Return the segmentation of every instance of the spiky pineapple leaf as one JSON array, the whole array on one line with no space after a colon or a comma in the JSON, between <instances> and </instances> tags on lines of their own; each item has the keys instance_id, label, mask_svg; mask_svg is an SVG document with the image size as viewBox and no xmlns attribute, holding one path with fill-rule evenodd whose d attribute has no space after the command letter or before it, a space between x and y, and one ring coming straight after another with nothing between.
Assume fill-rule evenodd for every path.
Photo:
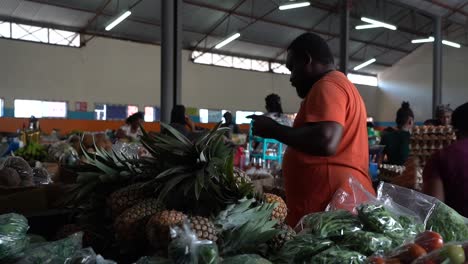
<instances>
[{"instance_id":1,"label":"spiky pineapple leaf","mask_svg":"<svg viewBox=\"0 0 468 264\"><path fill-rule=\"evenodd\" d=\"M163 123L161 123L162 128L163 128L169 132L169 133L175 137L181 142L187 145L192 145L191 141L186 137L178 131L171 126Z\"/></svg>"}]
</instances>

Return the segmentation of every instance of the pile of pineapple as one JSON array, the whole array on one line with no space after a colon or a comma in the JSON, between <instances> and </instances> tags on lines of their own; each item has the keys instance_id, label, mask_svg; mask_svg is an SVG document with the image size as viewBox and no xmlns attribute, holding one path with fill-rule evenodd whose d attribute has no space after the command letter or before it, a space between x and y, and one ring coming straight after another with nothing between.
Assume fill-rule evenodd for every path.
<instances>
[{"instance_id":1,"label":"pile of pineapple","mask_svg":"<svg viewBox=\"0 0 468 264\"><path fill-rule=\"evenodd\" d=\"M284 223L287 215L287 208L283 199L276 195L267 193L261 194L255 193L253 185L245 173L233 167L232 150L223 143L223 136L226 131L218 125L212 130L191 141L169 126L162 124L163 133L151 135L144 132L141 142L152 156L143 158L127 157L122 154L99 149L93 154L85 152L88 162L94 169L79 172L76 185L65 202L76 210L76 221L79 225L87 228L108 245L101 248L113 248L123 254L131 254L135 257L143 255L159 255L167 257L169 244L173 238L170 231L175 227L189 226L197 240L211 241L217 244L221 256L254 253L265 255L279 249L295 232ZM108 258L117 258L111 254Z\"/></svg>"}]
</instances>

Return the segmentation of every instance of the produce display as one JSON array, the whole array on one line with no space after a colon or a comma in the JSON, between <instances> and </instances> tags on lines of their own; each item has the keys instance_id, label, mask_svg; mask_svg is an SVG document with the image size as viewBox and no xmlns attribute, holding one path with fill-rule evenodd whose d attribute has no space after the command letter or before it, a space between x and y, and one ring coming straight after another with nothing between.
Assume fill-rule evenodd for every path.
<instances>
[{"instance_id":1,"label":"produce display","mask_svg":"<svg viewBox=\"0 0 468 264\"><path fill-rule=\"evenodd\" d=\"M27 161L43 161L48 157L48 153L46 147L38 143L34 142L29 142L26 146L15 151L15 155L23 158Z\"/></svg>"},{"instance_id":2,"label":"produce display","mask_svg":"<svg viewBox=\"0 0 468 264\"><path fill-rule=\"evenodd\" d=\"M141 142L149 155L134 155L134 151L122 151L123 147L105 148L95 145L93 149L87 148L83 139L78 143L86 164L72 164L77 174L76 182L61 203L71 210L70 219L54 236L56 240L48 242L41 238L27 233L29 226L25 217L15 214L0 215L0 263L72 263L207 264L246 264L371 263L465 263L466 244L461 241L468 241L468 220L441 202L413 191L387 184L379 186L377 198L368 193L361 193L352 186L353 196L339 189L326 211L305 215L295 229L285 223L288 209L283 198L272 193L258 193L246 173L233 167L233 151L222 142L226 130L218 126L191 141L169 126L162 124L163 133L149 135L143 130ZM20 185L24 180L39 183L33 176L45 174L40 168L31 168L21 157L10 157L0 166L1 170L16 176L3 178ZM56 157L64 157L64 153L71 153L69 145L56 144L51 153Z\"/></svg>"}]
</instances>

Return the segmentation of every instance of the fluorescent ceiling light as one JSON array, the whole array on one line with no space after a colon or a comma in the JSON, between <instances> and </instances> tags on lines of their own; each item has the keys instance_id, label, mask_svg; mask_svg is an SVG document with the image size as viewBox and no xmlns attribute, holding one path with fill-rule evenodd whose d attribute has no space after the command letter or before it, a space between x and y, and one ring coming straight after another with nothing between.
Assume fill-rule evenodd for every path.
<instances>
[{"instance_id":1,"label":"fluorescent ceiling light","mask_svg":"<svg viewBox=\"0 0 468 264\"><path fill-rule=\"evenodd\" d=\"M109 31L119 24L124 20L131 15L131 11L128 10L122 14L114 20L107 26L106 26L105 30L108 31Z\"/></svg>"},{"instance_id":2,"label":"fluorescent ceiling light","mask_svg":"<svg viewBox=\"0 0 468 264\"><path fill-rule=\"evenodd\" d=\"M411 41L411 43L416 44L421 43L425 43L434 42L435 40L435 38L431 36L425 39L416 39ZM461 45L457 43L446 40L442 40L442 44L456 48L461 48Z\"/></svg>"},{"instance_id":3,"label":"fluorescent ceiling light","mask_svg":"<svg viewBox=\"0 0 468 264\"><path fill-rule=\"evenodd\" d=\"M374 58L371 59L353 68L356 72L357 71L375 62L377 60Z\"/></svg>"},{"instance_id":4,"label":"fluorescent ceiling light","mask_svg":"<svg viewBox=\"0 0 468 264\"><path fill-rule=\"evenodd\" d=\"M217 49L219 49L231 42L240 37L240 33L236 33L226 39L219 43L214 47Z\"/></svg>"},{"instance_id":5,"label":"fluorescent ceiling light","mask_svg":"<svg viewBox=\"0 0 468 264\"><path fill-rule=\"evenodd\" d=\"M365 22L378 26L393 30L396 30L397 28L396 26L379 21L365 17L361 17L361 21Z\"/></svg>"},{"instance_id":6,"label":"fluorescent ceiling light","mask_svg":"<svg viewBox=\"0 0 468 264\"><path fill-rule=\"evenodd\" d=\"M461 48L461 45L457 43L445 40L442 40L442 44L456 48Z\"/></svg>"},{"instance_id":7,"label":"fluorescent ceiling light","mask_svg":"<svg viewBox=\"0 0 468 264\"><path fill-rule=\"evenodd\" d=\"M310 2L306 1L307 2L294 2L286 4L279 6L279 10L285 10L304 7L310 6Z\"/></svg>"},{"instance_id":8,"label":"fluorescent ceiling light","mask_svg":"<svg viewBox=\"0 0 468 264\"><path fill-rule=\"evenodd\" d=\"M368 24L364 25L359 25L354 28L357 30L367 29L374 28L378 28L382 27L379 25L371 24Z\"/></svg>"},{"instance_id":9,"label":"fluorescent ceiling light","mask_svg":"<svg viewBox=\"0 0 468 264\"><path fill-rule=\"evenodd\" d=\"M425 43L434 42L435 38L434 40L434 37L430 36L432 37L430 37L423 39L416 39L411 41L411 43L416 44L421 43Z\"/></svg>"}]
</instances>

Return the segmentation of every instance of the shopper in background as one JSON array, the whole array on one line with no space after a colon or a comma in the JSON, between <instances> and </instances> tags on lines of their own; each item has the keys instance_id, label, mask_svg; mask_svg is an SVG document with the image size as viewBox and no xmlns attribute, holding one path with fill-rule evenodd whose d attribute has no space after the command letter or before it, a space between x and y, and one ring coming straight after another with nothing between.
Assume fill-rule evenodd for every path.
<instances>
[{"instance_id":1,"label":"shopper in background","mask_svg":"<svg viewBox=\"0 0 468 264\"><path fill-rule=\"evenodd\" d=\"M453 112L452 123L457 136L457 141L439 152L435 153L431 158L424 169L423 178L423 192L427 194L435 197L444 202L449 206L453 208L466 217L468 217L468 196L466 192L468 188L468 103L465 103Z\"/></svg>"},{"instance_id":2,"label":"shopper in background","mask_svg":"<svg viewBox=\"0 0 468 264\"><path fill-rule=\"evenodd\" d=\"M182 134L188 138L190 138L192 134L195 130L195 126L193 122L187 114L186 116L186 109L184 105L175 105L172 110L171 112L171 116L170 125L172 127Z\"/></svg>"},{"instance_id":3,"label":"shopper in background","mask_svg":"<svg viewBox=\"0 0 468 264\"><path fill-rule=\"evenodd\" d=\"M281 103L281 99L279 95L272 93L265 98L265 103L266 103L265 107L267 111L268 112L264 115L271 118L280 124L292 127L292 120L287 116L283 113L283 111Z\"/></svg>"},{"instance_id":4,"label":"shopper in background","mask_svg":"<svg viewBox=\"0 0 468 264\"><path fill-rule=\"evenodd\" d=\"M283 170L288 208L288 223L293 226L306 214L324 210L336 191L340 188L352 194L349 184L349 177L353 176L368 192L375 193L368 173L369 163L368 137L366 127L367 115L364 103L357 89L343 73L335 70L333 56L325 40L316 34L305 33L294 40L288 49L287 62L287 68L291 71L290 82L295 87L299 97L303 99L299 111L292 128L281 124L266 116L250 116L253 120L253 133L258 136L266 138L273 138L288 145L283 162Z\"/></svg>"},{"instance_id":5,"label":"shopper in background","mask_svg":"<svg viewBox=\"0 0 468 264\"><path fill-rule=\"evenodd\" d=\"M431 119L424 122L424 125L441 126L446 126L451 125L451 122L453 110L451 109L449 104L447 105L439 105L436 109L436 115L437 119Z\"/></svg>"},{"instance_id":6,"label":"shopper in background","mask_svg":"<svg viewBox=\"0 0 468 264\"><path fill-rule=\"evenodd\" d=\"M140 126L144 121L144 114L141 112L137 112L126 119L125 124L118 130L116 134L116 138L120 140L129 140L131 141L138 140L141 135L142 137L142 132Z\"/></svg>"},{"instance_id":7,"label":"shopper in background","mask_svg":"<svg viewBox=\"0 0 468 264\"><path fill-rule=\"evenodd\" d=\"M232 134L239 134L240 132L239 126L233 121L233 117L231 112L227 112L223 115L224 119L224 123L220 126L222 127L226 127L230 129L229 133L225 136L230 139L232 138Z\"/></svg>"},{"instance_id":8,"label":"shopper in background","mask_svg":"<svg viewBox=\"0 0 468 264\"><path fill-rule=\"evenodd\" d=\"M394 165L403 165L407 160L409 155L410 137L411 137L410 132L414 125L414 114L408 102L403 102L401 108L397 111L396 115L396 119L397 129L393 131L389 132L385 132L382 137L381 145L385 145L384 153L387 157L386 163Z\"/></svg>"}]
</instances>

